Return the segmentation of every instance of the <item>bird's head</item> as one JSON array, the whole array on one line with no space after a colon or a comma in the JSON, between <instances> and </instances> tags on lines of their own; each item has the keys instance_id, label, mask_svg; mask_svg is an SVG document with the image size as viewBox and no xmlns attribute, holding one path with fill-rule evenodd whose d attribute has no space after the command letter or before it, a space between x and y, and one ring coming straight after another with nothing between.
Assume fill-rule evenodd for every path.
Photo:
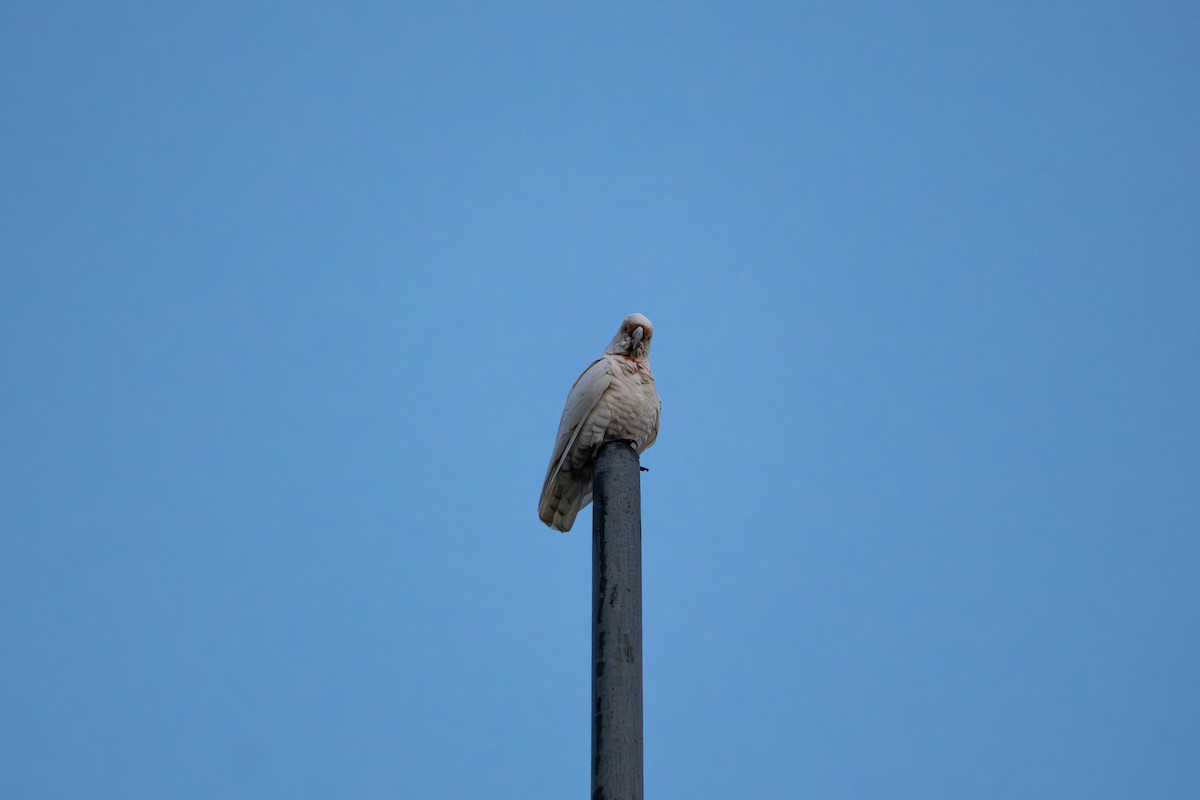
<instances>
[{"instance_id":1,"label":"bird's head","mask_svg":"<svg viewBox=\"0 0 1200 800\"><path fill-rule=\"evenodd\" d=\"M635 313L625 317L618 331L605 351L605 355L620 355L642 363L648 363L648 351L653 335L653 328L650 322L644 315Z\"/></svg>"}]
</instances>

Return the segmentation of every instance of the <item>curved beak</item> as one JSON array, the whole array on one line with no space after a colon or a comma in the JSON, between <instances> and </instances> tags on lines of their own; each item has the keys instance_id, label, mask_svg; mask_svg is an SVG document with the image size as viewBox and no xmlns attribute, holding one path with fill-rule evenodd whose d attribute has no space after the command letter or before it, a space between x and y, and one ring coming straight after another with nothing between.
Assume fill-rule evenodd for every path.
<instances>
[{"instance_id":1,"label":"curved beak","mask_svg":"<svg viewBox=\"0 0 1200 800\"><path fill-rule=\"evenodd\" d=\"M640 325L635 327L631 334L631 349L635 349L639 346L643 339L645 334L645 329Z\"/></svg>"}]
</instances>

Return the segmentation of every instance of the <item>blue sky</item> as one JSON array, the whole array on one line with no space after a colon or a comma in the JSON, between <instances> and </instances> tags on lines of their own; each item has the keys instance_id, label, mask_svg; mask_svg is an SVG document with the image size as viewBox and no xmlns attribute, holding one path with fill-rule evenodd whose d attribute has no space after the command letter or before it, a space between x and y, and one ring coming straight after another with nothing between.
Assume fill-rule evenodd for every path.
<instances>
[{"instance_id":1,"label":"blue sky","mask_svg":"<svg viewBox=\"0 0 1200 800\"><path fill-rule=\"evenodd\" d=\"M1200 13L1192 3L319 4L8 3L0 11L0 345L4 358L0 454L0 795L16 798L584 797L588 786L590 513L565 537L540 525L535 505L566 391L630 311L646 313L657 326L652 360L664 406L660 440L643 458L646 790L651 797L976 798L1195 798L1200 790L1200 369Z\"/></svg>"}]
</instances>

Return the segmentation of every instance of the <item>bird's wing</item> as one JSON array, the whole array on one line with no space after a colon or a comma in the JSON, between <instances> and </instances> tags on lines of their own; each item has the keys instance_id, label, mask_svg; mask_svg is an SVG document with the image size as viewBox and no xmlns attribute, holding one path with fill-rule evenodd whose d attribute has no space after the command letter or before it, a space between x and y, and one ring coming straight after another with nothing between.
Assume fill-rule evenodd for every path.
<instances>
[{"instance_id":1,"label":"bird's wing","mask_svg":"<svg viewBox=\"0 0 1200 800\"><path fill-rule=\"evenodd\" d=\"M639 454L645 452L656 440L658 434L661 416L661 400L657 400L657 394L655 408L653 412L653 420L647 437L645 441L638 450Z\"/></svg>"},{"instance_id":2,"label":"bird's wing","mask_svg":"<svg viewBox=\"0 0 1200 800\"><path fill-rule=\"evenodd\" d=\"M581 433L587 430L589 436L595 434L589 421L612 381L612 362L605 357L594 361L576 380L567 397L562 420L558 424L558 434L554 442L554 451L550 458L550 467L546 471L546 480L541 487L541 498L538 502L538 515L548 526L569 531L577 510L587 504L583 497L584 490L590 496L590 480L586 480L589 486L583 486L582 477L575 474L575 470L581 467L575 448Z\"/></svg>"},{"instance_id":3,"label":"bird's wing","mask_svg":"<svg viewBox=\"0 0 1200 800\"><path fill-rule=\"evenodd\" d=\"M579 434L587 419L598 403L612 381L612 367L607 358L602 358L593 362L579 377L570 390L560 422L555 445L547 475L547 484L551 477L561 466L565 457L569 455Z\"/></svg>"}]
</instances>

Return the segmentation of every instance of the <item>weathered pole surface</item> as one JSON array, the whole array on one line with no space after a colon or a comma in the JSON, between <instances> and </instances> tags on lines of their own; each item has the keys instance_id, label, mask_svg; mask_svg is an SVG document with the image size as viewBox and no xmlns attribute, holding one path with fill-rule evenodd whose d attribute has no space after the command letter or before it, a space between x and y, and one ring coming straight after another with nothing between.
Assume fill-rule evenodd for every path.
<instances>
[{"instance_id":1,"label":"weathered pole surface","mask_svg":"<svg viewBox=\"0 0 1200 800\"><path fill-rule=\"evenodd\" d=\"M591 800L643 800L643 781L641 557L640 470L638 454L629 442L609 442L602 444L596 457L593 482L592 755Z\"/></svg>"}]
</instances>

